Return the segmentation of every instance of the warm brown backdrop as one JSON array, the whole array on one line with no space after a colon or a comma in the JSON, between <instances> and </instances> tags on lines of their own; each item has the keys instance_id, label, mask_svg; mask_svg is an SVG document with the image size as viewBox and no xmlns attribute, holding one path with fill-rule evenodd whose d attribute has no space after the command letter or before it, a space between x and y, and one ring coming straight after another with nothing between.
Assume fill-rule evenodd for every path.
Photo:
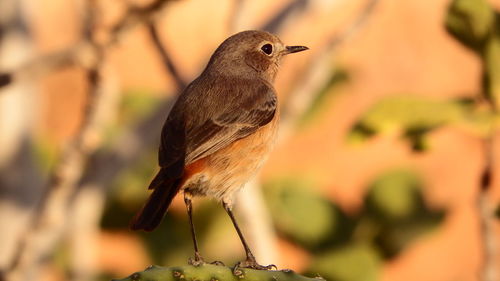
<instances>
[{"instance_id":1,"label":"warm brown backdrop","mask_svg":"<svg viewBox=\"0 0 500 281\"><path fill-rule=\"evenodd\" d=\"M330 57L332 64L349 72L349 81L334 89L336 94L328 96L314 120L296 132L276 149L261 175L265 179L298 174L314 182L322 195L336 202L349 212L357 213L365 187L378 174L389 168L399 166L412 167L420 171L426 184L425 195L430 207L446 208L449 212L442 227L414 242L400 257L384 266L381 281L475 281L482 261L481 240L475 205L478 193L479 177L484 164L482 143L477 138L455 128L443 128L433 132L430 139L431 150L423 154L415 154L395 135L376 136L363 146L346 143L345 136L360 115L383 96L407 94L444 99L452 97L472 97L480 91L480 60L446 33L443 23L449 0L380 0L365 25L334 51ZM182 0L173 2L162 15L160 29L165 46L185 79L190 80L196 76L218 43L228 35L227 18L231 8L231 1ZM66 69L46 76L40 81L33 112L35 133L57 151L77 130L85 102L85 83L82 70ZM358 1L317 1L323 4L312 5L304 16L281 35L283 42L308 45L311 51L285 61L276 83L278 91L285 96L294 78L294 71L306 64L321 43L329 34L340 31L351 22L363 4ZM138 90L162 98L175 90L171 79L165 71L143 28L139 27L128 33L120 44L108 51L110 64L122 91ZM29 9L29 26L33 33L35 54L52 52L70 46L77 40L79 28L77 6L72 1L44 0L25 4ZM150 263L140 242L132 233L124 232L102 232L100 240L99 266L122 276L141 269ZM244 12L243 25L250 28L259 25L288 1L254 1L248 3ZM309 259L304 251L285 241L279 241L281 260L276 262L280 267L303 268ZM494 203L500 199L500 165L497 165L491 197ZM112 21L113 13L120 13L122 6L118 1L101 1ZM174 212L183 213L182 204L175 204ZM46 280L59 280L54 270ZM496 150L494 158L500 160L500 151ZM496 232L500 236L500 224L496 222ZM498 8L500 1L492 1Z\"/></svg>"}]
</instances>

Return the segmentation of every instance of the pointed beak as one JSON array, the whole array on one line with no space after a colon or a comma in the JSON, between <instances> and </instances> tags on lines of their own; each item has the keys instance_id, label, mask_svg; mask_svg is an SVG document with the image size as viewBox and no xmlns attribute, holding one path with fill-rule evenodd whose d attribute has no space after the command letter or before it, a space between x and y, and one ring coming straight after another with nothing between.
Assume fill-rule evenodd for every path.
<instances>
[{"instance_id":1,"label":"pointed beak","mask_svg":"<svg viewBox=\"0 0 500 281\"><path fill-rule=\"evenodd\" d=\"M309 49L308 47L304 46L286 46L285 54L287 54L299 52L304 51Z\"/></svg>"}]
</instances>

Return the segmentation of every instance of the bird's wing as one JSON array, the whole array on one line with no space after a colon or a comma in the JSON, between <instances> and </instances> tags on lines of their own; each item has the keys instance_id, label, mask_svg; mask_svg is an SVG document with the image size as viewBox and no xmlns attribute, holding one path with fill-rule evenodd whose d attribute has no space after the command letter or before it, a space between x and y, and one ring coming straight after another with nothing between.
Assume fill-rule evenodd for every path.
<instances>
[{"instance_id":1,"label":"bird's wing","mask_svg":"<svg viewBox=\"0 0 500 281\"><path fill-rule=\"evenodd\" d=\"M185 166L186 144L185 121L182 114L178 114L179 110L177 110L178 104L176 103L172 109L163 127L161 135L161 141L158 154L159 166L165 171L165 175L170 178L176 178L182 175Z\"/></svg>"},{"instance_id":2,"label":"bird's wing","mask_svg":"<svg viewBox=\"0 0 500 281\"><path fill-rule=\"evenodd\" d=\"M273 119L277 105L276 95L272 86L264 81L244 79L231 79L221 80L222 78L215 79L211 77L204 82L197 79L184 92L174 106L163 128L159 154L159 164L170 176L175 177L182 173L184 166L209 155L225 147L235 141L250 135Z\"/></svg>"},{"instance_id":3,"label":"bird's wing","mask_svg":"<svg viewBox=\"0 0 500 281\"><path fill-rule=\"evenodd\" d=\"M245 79L234 79L226 81L212 80L208 83L201 83L205 87L200 87L200 81L194 81L181 96L174 106L163 128L159 154L159 164L173 176L178 175L185 166L209 155L225 147L235 141L253 133L259 128L267 124L273 119L277 105L277 100L274 90L271 85L262 81L257 81Z\"/></svg>"},{"instance_id":4,"label":"bird's wing","mask_svg":"<svg viewBox=\"0 0 500 281\"><path fill-rule=\"evenodd\" d=\"M216 104L212 104L215 114L211 115L197 126L190 127L186 134L187 148L186 163L191 163L207 156L227 146L237 140L247 137L263 126L267 124L273 119L277 105L277 99L273 87L261 81L251 81L243 80L237 82L233 81L230 85L226 84L222 93L222 99Z\"/></svg>"},{"instance_id":5,"label":"bird's wing","mask_svg":"<svg viewBox=\"0 0 500 281\"><path fill-rule=\"evenodd\" d=\"M194 128L187 135L188 145L188 153L185 162L190 163L207 156L227 146L235 141L246 137L252 134L259 128L269 123L273 118L276 110L277 102L276 97L270 88L263 87L252 93L252 96L242 100L238 103L226 108L217 115L205 121L201 126Z\"/></svg>"}]
</instances>

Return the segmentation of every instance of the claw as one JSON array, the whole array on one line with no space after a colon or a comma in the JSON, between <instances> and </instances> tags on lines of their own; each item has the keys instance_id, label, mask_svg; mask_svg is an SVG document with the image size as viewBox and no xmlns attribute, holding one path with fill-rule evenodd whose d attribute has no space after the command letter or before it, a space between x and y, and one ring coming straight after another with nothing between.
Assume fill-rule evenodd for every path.
<instances>
[{"instance_id":1,"label":"claw","mask_svg":"<svg viewBox=\"0 0 500 281\"><path fill-rule=\"evenodd\" d=\"M269 265L261 265L257 263L255 259L247 259L247 260L239 262L236 264L233 270L233 272L237 272L239 268L247 268L259 270L276 270L278 269L276 265L273 264Z\"/></svg>"},{"instance_id":2,"label":"claw","mask_svg":"<svg viewBox=\"0 0 500 281\"><path fill-rule=\"evenodd\" d=\"M194 259L193 257L190 257L188 260L188 264L196 267L202 265L206 264L206 263L199 253L195 253Z\"/></svg>"}]
</instances>

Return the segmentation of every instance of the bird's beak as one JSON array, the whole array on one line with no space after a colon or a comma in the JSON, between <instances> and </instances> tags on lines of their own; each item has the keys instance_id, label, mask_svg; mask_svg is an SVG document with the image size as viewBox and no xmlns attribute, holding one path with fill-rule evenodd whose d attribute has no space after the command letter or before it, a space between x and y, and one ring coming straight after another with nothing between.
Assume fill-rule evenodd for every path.
<instances>
[{"instance_id":1,"label":"bird's beak","mask_svg":"<svg viewBox=\"0 0 500 281\"><path fill-rule=\"evenodd\" d=\"M308 47L304 46L286 46L286 49L284 51L285 56L287 54L299 52L304 51L309 49Z\"/></svg>"}]
</instances>

